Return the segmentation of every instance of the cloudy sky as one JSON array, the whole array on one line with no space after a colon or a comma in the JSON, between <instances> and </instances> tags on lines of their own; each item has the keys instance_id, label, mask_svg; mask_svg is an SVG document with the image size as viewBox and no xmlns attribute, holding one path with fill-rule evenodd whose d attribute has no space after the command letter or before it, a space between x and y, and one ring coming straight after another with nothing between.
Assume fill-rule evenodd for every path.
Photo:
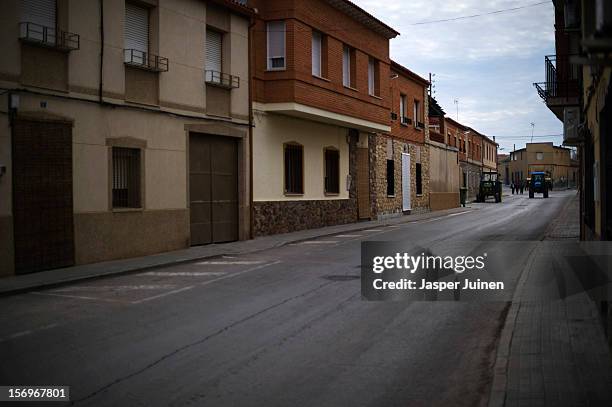
<instances>
[{"instance_id":1,"label":"cloudy sky","mask_svg":"<svg viewBox=\"0 0 612 407\"><path fill-rule=\"evenodd\" d=\"M531 140L531 122L535 123L534 141L553 141L557 144L561 143L562 125L542 102L532 84L544 81L544 55L554 54L554 11L552 1L514 11L455 21L415 25L415 23L488 13L504 9L533 5L543 0L400 0L352 0L357 4L403 34L391 42L391 58L426 78L430 72L435 74L436 98L449 116L456 118L457 112L454 100L459 100L459 121L497 139L504 153L510 151L515 143L518 149Z\"/></svg>"}]
</instances>

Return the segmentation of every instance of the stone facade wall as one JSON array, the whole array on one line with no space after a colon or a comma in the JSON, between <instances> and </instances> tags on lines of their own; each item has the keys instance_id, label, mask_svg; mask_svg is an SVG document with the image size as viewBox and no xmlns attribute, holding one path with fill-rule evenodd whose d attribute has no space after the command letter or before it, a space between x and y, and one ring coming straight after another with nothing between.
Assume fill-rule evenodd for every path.
<instances>
[{"instance_id":1,"label":"stone facade wall","mask_svg":"<svg viewBox=\"0 0 612 407\"><path fill-rule=\"evenodd\" d=\"M373 187L372 196L372 210L373 218L382 218L394 216L400 216L403 212L402 175L402 152L409 152L411 159L411 213L421 213L429 211L429 146L412 144L383 135L377 135L370 138L371 176L371 182ZM387 160L391 156L394 161L394 196L387 195ZM422 194L417 195L416 184L416 170L417 164L421 164L422 184Z\"/></svg>"},{"instance_id":2,"label":"stone facade wall","mask_svg":"<svg viewBox=\"0 0 612 407\"><path fill-rule=\"evenodd\" d=\"M285 201L254 202L254 228L255 236L263 236L296 231L357 222L357 207L355 199L346 199L343 200Z\"/></svg>"}]
</instances>

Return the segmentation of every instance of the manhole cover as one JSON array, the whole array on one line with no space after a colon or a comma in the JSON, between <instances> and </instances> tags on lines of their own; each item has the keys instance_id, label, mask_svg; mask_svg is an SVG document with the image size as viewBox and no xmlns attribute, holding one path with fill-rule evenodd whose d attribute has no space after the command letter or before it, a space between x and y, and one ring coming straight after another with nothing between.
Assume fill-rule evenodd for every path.
<instances>
[{"instance_id":1,"label":"manhole cover","mask_svg":"<svg viewBox=\"0 0 612 407\"><path fill-rule=\"evenodd\" d=\"M327 275L329 276L325 276L322 278L332 281L338 281L336 282L349 281L356 280L360 279L360 276L356 275Z\"/></svg>"}]
</instances>

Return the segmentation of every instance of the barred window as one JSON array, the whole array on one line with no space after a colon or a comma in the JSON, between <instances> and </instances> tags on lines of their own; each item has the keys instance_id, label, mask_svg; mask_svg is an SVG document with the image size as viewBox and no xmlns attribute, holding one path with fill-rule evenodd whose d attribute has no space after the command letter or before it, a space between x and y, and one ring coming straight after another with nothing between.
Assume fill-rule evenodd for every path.
<instances>
[{"instance_id":1,"label":"barred window","mask_svg":"<svg viewBox=\"0 0 612 407\"><path fill-rule=\"evenodd\" d=\"M325 165L325 193L332 194L338 194L340 191L339 162L339 151L332 149L326 149L324 153Z\"/></svg>"},{"instance_id":2,"label":"barred window","mask_svg":"<svg viewBox=\"0 0 612 407\"><path fill-rule=\"evenodd\" d=\"M423 194L422 181L422 167L421 163L416 163L416 193L417 195L421 195Z\"/></svg>"},{"instance_id":3,"label":"barred window","mask_svg":"<svg viewBox=\"0 0 612 407\"><path fill-rule=\"evenodd\" d=\"M112 204L113 208L141 208L141 153L140 149L134 148L112 147Z\"/></svg>"},{"instance_id":4,"label":"barred window","mask_svg":"<svg viewBox=\"0 0 612 407\"><path fill-rule=\"evenodd\" d=\"M394 160L387 160L387 169L386 173L387 179L387 195L390 196L394 196L395 194L395 175Z\"/></svg>"},{"instance_id":5,"label":"barred window","mask_svg":"<svg viewBox=\"0 0 612 407\"><path fill-rule=\"evenodd\" d=\"M303 147L298 144L285 144L284 149L284 155L285 191L286 194L303 194Z\"/></svg>"}]
</instances>

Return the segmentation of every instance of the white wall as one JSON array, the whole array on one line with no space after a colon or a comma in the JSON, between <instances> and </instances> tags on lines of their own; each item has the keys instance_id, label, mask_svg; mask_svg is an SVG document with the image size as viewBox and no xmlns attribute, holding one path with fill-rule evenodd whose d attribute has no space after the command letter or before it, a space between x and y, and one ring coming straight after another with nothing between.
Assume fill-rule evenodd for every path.
<instances>
[{"instance_id":1,"label":"white wall","mask_svg":"<svg viewBox=\"0 0 612 407\"><path fill-rule=\"evenodd\" d=\"M346 182L349 171L349 148L346 140L348 132L346 128L280 115L255 112L253 140L254 201L316 200L341 199L348 199L349 195L346 189ZM304 148L304 196L284 196L284 161L283 144L288 142L296 142L302 144ZM324 147L336 147L340 153L340 195L326 196L324 190Z\"/></svg>"}]
</instances>

